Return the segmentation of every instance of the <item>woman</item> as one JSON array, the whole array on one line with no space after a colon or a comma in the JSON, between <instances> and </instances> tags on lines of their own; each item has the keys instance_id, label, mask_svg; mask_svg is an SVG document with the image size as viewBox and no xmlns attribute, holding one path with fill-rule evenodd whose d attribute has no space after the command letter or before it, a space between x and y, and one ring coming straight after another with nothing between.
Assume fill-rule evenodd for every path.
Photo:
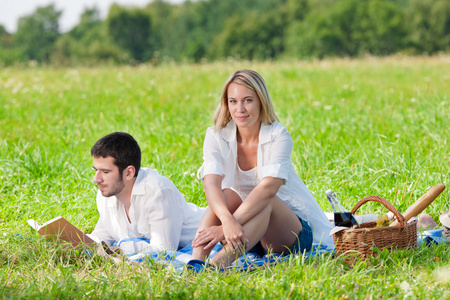
<instances>
[{"instance_id":1,"label":"woman","mask_svg":"<svg viewBox=\"0 0 450 300\"><path fill-rule=\"evenodd\" d=\"M207 129L204 145L204 162L199 172L204 185L205 193L209 206L200 223L198 232L193 242L193 255L187 267L197 271L202 269L207 258L215 244L222 241L224 248L209 261L219 268L227 267L247 250L262 255L270 251L276 253L295 253L310 250L313 241L333 248L333 241L328 235L332 227L319 205L294 170L291 159L292 140L287 130L277 120L265 82L259 74L251 70L238 70L231 75L224 86L220 103L214 118L215 126Z\"/></svg>"}]
</instances>

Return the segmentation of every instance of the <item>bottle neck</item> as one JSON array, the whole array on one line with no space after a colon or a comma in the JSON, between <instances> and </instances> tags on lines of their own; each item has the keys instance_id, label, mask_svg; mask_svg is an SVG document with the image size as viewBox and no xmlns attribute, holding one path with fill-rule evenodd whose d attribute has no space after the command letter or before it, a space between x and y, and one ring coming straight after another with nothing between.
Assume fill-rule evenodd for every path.
<instances>
[{"instance_id":1,"label":"bottle neck","mask_svg":"<svg viewBox=\"0 0 450 300\"><path fill-rule=\"evenodd\" d=\"M344 208L338 200L335 194L330 190L328 191L327 192L327 197L332 207L334 212L348 212L348 210Z\"/></svg>"}]
</instances>

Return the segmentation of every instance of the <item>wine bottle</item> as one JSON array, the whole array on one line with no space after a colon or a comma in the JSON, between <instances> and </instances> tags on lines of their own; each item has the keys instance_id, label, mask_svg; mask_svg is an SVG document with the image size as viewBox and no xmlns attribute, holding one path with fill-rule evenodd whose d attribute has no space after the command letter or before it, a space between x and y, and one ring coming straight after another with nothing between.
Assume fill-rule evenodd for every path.
<instances>
[{"instance_id":1,"label":"wine bottle","mask_svg":"<svg viewBox=\"0 0 450 300\"><path fill-rule=\"evenodd\" d=\"M340 202L338 200L335 194L332 190L328 189L326 193L327 198L331 205L333 209L335 226L350 227L354 226L354 225L358 226L358 224L355 218L348 210L344 208Z\"/></svg>"}]
</instances>

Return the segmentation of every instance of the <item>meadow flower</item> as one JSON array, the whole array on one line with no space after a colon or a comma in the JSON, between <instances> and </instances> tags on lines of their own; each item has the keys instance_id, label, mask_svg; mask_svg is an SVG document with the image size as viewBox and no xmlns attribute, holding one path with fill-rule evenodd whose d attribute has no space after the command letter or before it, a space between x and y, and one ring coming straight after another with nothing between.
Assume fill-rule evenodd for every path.
<instances>
[{"instance_id":1,"label":"meadow flower","mask_svg":"<svg viewBox=\"0 0 450 300\"><path fill-rule=\"evenodd\" d=\"M437 269L434 273L434 277L439 281L444 282L450 282L450 266L448 265Z\"/></svg>"}]
</instances>

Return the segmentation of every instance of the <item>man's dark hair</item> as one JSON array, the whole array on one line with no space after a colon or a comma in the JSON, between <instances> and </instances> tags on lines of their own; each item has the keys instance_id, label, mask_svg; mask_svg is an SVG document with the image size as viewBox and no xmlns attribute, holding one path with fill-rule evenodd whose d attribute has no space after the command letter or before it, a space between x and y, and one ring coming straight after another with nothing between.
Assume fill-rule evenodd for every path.
<instances>
[{"instance_id":1,"label":"man's dark hair","mask_svg":"<svg viewBox=\"0 0 450 300\"><path fill-rule=\"evenodd\" d=\"M101 157L105 158L109 156L113 157L115 165L119 168L120 177L125 169L130 165L134 166L136 171L134 176L137 176L140 168L141 162L141 151L139 146L137 142L130 134L122 132L114 132L107 135L97 141L94 145L91 150L91 156L96 157Z\"/></svg>"}]
</instances>

